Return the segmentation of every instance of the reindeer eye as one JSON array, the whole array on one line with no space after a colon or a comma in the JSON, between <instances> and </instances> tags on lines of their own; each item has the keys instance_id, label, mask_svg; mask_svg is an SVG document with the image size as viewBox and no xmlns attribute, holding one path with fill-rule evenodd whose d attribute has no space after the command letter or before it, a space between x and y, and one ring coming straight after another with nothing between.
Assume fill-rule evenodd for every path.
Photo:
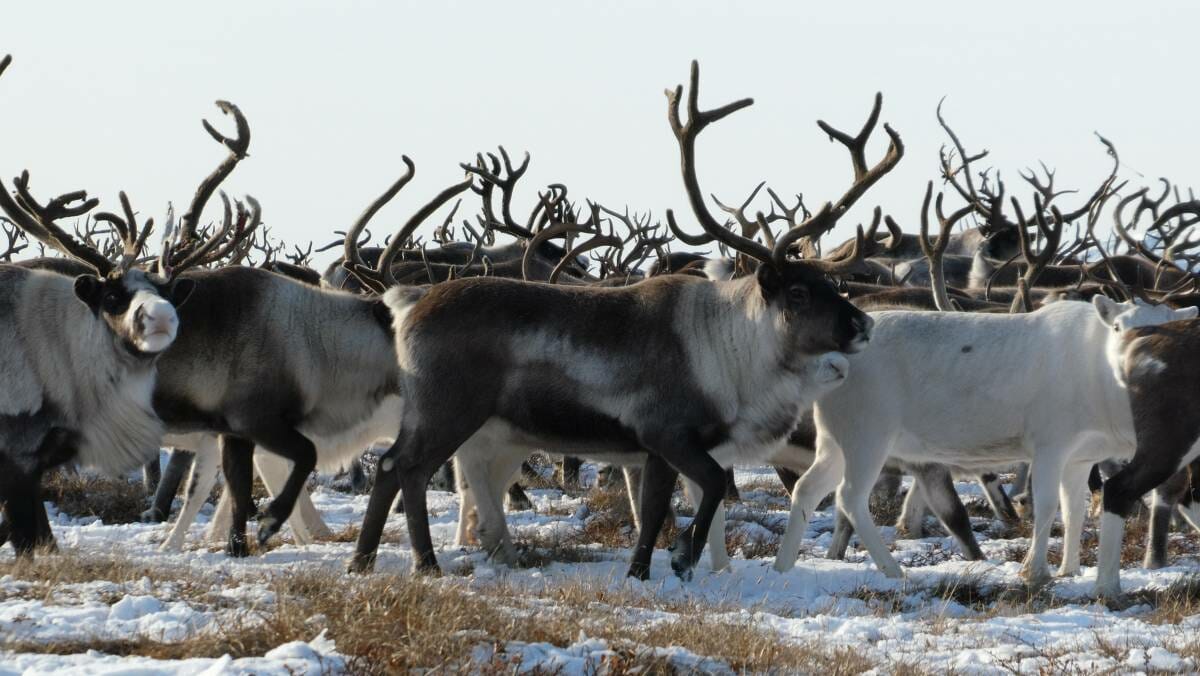
<instances>
[{"instance_id":1,"label":"reindeer eye","mask_svg":"<svg viewBox=\"0 0 1200 676\"><path fill-rule=\"evenodd\" d=\"M103 296L102 305L104 311L110 314L115 314L120 310L121 302L121 295L115 292L108 292Z\"/></svg>"},{"instance_id":2,"label":"reindeer eye","mask_svg":"<svg viewBox=\"0 0 1200 676\"><path fill-rule=\"evenodd\" d=\"M810 299L810 293L807 287L801 286L793 286L788 289L789 300L794 304L799 305L807 305Z\"/></svg>"}]
</instances>

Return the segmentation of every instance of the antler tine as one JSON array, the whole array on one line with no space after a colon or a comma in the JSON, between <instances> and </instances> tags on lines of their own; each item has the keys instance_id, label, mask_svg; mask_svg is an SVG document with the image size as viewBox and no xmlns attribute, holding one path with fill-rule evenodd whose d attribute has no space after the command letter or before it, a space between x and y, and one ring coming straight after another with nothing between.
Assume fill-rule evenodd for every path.
<instances>
[{"instance_id":1,"label":"antler tine","mask_svg":"<svg viewBox=\"0 0 1200 676\"><path fill-rule=\"evenodd\" d=\"M885 122L883 126L889 138L889 147L883 158L872 167L867 167L865 156L866 144L878 121L882 106L882 94L877 92L871 112L859 133L855 137L838 130L822 120L818 120L817 125L832 139L846 147L850 153L854 172L854 181L838 201L825 207L803 224L779 237L773 250L773 257L778 266L785 262L788 248L802 237L815 244L808 248L811 255L816 252L815 242L821 235L834 227L838 221L866 191L891 170L904 155L904 146L899 134ZM860 257L864 255L863 247L856 247L856 254Z\"/></svg>"},{"instance_id":2,"label":"antler tine","mask_svg":"<svg viewBox=\"0 0 1200 676\"><path fill-rule=\"evenodd\" d=\"M943 266L943 256L948 245L952 230L959 220L975 210L971 205L964 206L948 217L943 212L944 193L939 192L936 201L935 211L939 222L939 234L932 244L929 239L929 210L933 189L933 182L929 180L922 205L919 244L929 263L932 290L936 308L941 311L956 311L960 309L948 295Z\"/></svg>"},{"instance_id":3,"label":"antler tine","mask_svg":"<svg viewBox=\"0 0 1200 676\"><path fill-rule=\"evenodd\" d=\"M141 255L153 225L153 218L148 219L139 231L135 215L126 193L121 190L119 197L124 214L124 219L109 212L98 212L93 217L96 222L108 222L117 232L121 247L121 255L117 264L118 268L124 271L129 270L138 260Z\"/></svg>"},{"instance_id":4,"label":"antler tine","mask_svg":"<svg viewBox=\"0 0 1200 676\"><path fill-rule=\"evenodd\" d=\"M459 164L464 170L479 177L485 184L478 192L484 197L485 213L489 220L495 221L490 202L492 190L485 185L489 184L501 190L501 215L503 219L502 227L494 226L513 236L527 239L533 236L531 229L516 223L511 214L511 205L515 183L527 172L531 155L526 151L522 163L514 169L510 158L505 148L500 145L499 150L503 161L504 177L499 176L500 161L493 155L489 153L493 167L490 172L483 161L482 155L477 154L477 161L475 165L464 163Z\"/></svg>"},{"instance_id":5,"label":"antler tine","mask_svg":"<svg viewBox=\"0 0 1200 676\"><path fill-rule=\"evenodd\" d=\"M1146 187L1120 200L1113 212L1114 228L1121 240L1133 251L1156 263L1161 259L1139 241L1132 237L1123 222L1123 212L1127 205L1136 200L1143 199L1148 190Z\"/></svg>"},{"instance_id":6,"label":"antler tine","mask_svg":"<svg viewBox=\"0 0 1200 676\"><path fill-rule=\"evenodd\" d=\"M8 242L7 246L4 252L0 254L0 261L9 261L18 253L27 248L28 241L23 231L9 220L6 218L0 218L0 228L4 233ZM25 240L24 244L18 243Z\"/></svg>"},{"instance_id":7,"label":"antler tine","mask_svg":"<svg viewBox=\"0 0 1200 676\"><path fill-rule=\"evenodd\" d=\"M223 203L224 215L221 227L211 234L205 237L201 243L190 250L181 261L177 262L172 266L169 278L174 278L187 269L211 262L210 254L214 252L221 243L236 228L229 199L223 190L219 194ZM240 230L244 224L244 213L239 202L239 221L236 227ZM193 240L188 244L195 244Z\"/></svg>"},{"instance_id":8,"label":"antler tine","mask_svg":"<svg viewBox=\"0 0 1200 676\"><path fill-rule=\"evenodd\" d=\"M1064 222L1072 222L1090 212L1093 206L1102 200L1107 201L1107 196L1116 180L1120 165L1119 156L1115 147L1110 141L1095 131L1096 138L1106 147L1106 152L1113 160L1112 168L1108 176L1097 189L1081 207L1063 215Z\"/></svg>"},{"instance_id":9,"label":"antler tine","mask_svg":"<svg viewBox=\"0 0 1200 676\"><path fill-rule=\"evenodd\" d=\"M464 181L450 186L442 190L410 217L401 229L392 237L390 242L382 253L377 264L374 274L383 282L385 288L396 285L397 281L392 272L392 264L397 256L404 247L405 242L412 236L421 223L450 200L470 187L473 181L472 177L468 176Z\"/></svg>"},{"instance_id":10,"label":"antler tine","mask_svg":"<svg viewBox=\"0 0 1200 676\"><path fill-rule=\"evenodd\" d=\"M864 230L861 225L857 227L854 247L850 255L846 258L834 261L830 261L822 259L805 259L804 264L827 275L836 276L866 272L864 260L866 247Z\"/></svg>"},{"instance_id":11,"label":"antler tine","mask_svg":"<svg viewBox=\"0 0 1200 676\"><path fill-rule=\"evenodd\" d=\"M202 120L203 129L215 140L229 150L229 154L199 185L188 209L180 219L180 247L187 249L199 238L197 230L204 207L215 190L246 156L250 140L250 132L248 123L239 108L228 101L218 100L215 105L225 114L233 116L236 127L236 136L232 139L221 134L206 120Z\"/></svg>"},{"instance_id":12,"label":"antler tine","mask_svg":"<svg viewBox=\"0 0 1200 676\"><path fill-rule=\"evenodd\" d=\"M1057 253L1063 227L1063 218L1061 212L1055 207L1050 207L1055 225L1049 226L1046 222L1040 194L1034 194L1035 207L1034 216L1038 230L1046 240L1042 250L1034 254L1027 230L1027 222L1016 198L1011 199L1018 221L1019 245L1022 257L1026 260L1026 271L1018 281L1018 289L1009 311L1015 313L1020 311L1029 312L1033 310L1030 296L1030 289L1043 269Z\"/></svg>"},{"instance_id":13,"label":"antler tine","mask_svg":"<svg viewBox=\"0 0 1200 676\"><path fill-rule=\"evenodd\" d=\"M105 276L114 269L113 263L95 249L81 242L64 231L53 222L56 218L81 215L90 211L98 204L97 198L88 199L85 191L77 191L54 198L43 208L31 195L28 188L29 175L27 170L13 181L17 189L17 198L10 195L6 187L0 182L0 207L16 226L20 228L28 235L92 268L101 276ZM72 206L73 202L82 201L79 205Z\"/></svg>"},{"instance_id":14,"label":"antler tine","mask_svg":"<svg viewBox=\"0 0 1200 676\"><path fill-rule=\"evenodd\" d=\"M344 251L343 266L366 286L380 294L388 287L384 279L377 274L377 270L365 264L360 254L358 238L374 215L396 195L415 175L415 165L410 158L405 155L401 158L406 167L405 173L369 205L345 234L343 241Z\"/></svg>"},{"instance_id":15,"label":"antler tine","mask_svg":"<svg viewBox=\"0 0 1200 676\"><path fill-rule=\"evenodd\" d=\"M877 91L872 110L858 135L852 137L821 120L816 123L826 134L846 147L850 153L854 172L854 182L834 206L834 216L839 218L876 182L896 165L904 155L904 146L899 134L886 123L883 125L890 141L888 150L885 155L875 166L867 168L865 156L866 144L878 121L882 106L882 93Z\"/></svg>"},{"instance_id":16,"label":"antler tine","mask_svg":"<svg viewBox=\"0 0 1200 676\"><path fill-rule=\"evenodd\" d=\"M1133 219L1130 227L1136 227L1140 220L1143 212L1149 211L1156 221L1159 215L1159 210L1170 194L1172 186L1166 178L1159 177L1158 181L1163 185L1162 195L1155 199L1143 196L1135 210Z\"/></svg>"},{"instance_id":17,"label":"antler tine","mask_svg":"<svg viewBox=\"0 0 1200 676\"><path fill-rule=\"evenodd\" d=\"M885 225L889 231L889 241L885 248L885 253L894 253L900 247L903 242L903 230L889 214L884 220Z\"/></svg>"},{"instance_id":18,"label":"antler tine","mask_svg":"<svg viewBox=\"0 0 1200 676\"><path fill-rule=\"evenodd\" d=\"M531 262L534 254L543 243L558 237L564 237L571 233L590 234L598 232L589 228L588 224L580 224L574 221L568 220L558 222L539 231L526 245L521 264L522 278L530 282Z\"/></svg>"},{"instance_id":19,"label":"antler tine","mask_svg":"<svg viewBox=\"0 0 1200 676\"><path fill-rule=\"evenodd\" d=\"M0 76L2 76L4 72L11 63L12 62L12 58L11 54L7 54L2 58L0 58Z\"/></svg>"},{"instance_id":20,"label":"antler tine","mask_svg":"<svg viewBox=\"0 0 1200 676\"><path fill-rule=\"evenodd\" d=\"M942 162L943 174L943 179L951 184L963 199L974 205L986 215L986 207L980 199L973 182L970 167L970 163L986 158L990 152L986 149L973 156L967 153L959 137L947 123L942 113L945 96L939 102L936 108L936 116L940 125L950 138L958 155L962 160L962 166L957 169L953 168L953 152L947 152L944 145L939 153ZM955 178L960 172L964 175L965 187L960 185Z\"/></svg>"},{"instance_id":21,"label":"antler tine","mask_svg":"<svg viewBox=\"0 0 1200 676\"><path fill-rule=\"evenodd\" d=\"M237 214L234 228L232 234L226 242L203 260L201 264L213 264L228 259L232 260L241 249L244 241L255 239L257 229L261 223L262 209L260 204L252 195L246 195L245 200L249 205L249 211L239 200L236 204ZM297 265L301 264L302 259L295 261ZM312 248L310 242L309 255Z\"/></svg>"},{"instance_id":22,"label":"antler tine","mask_svg":"<svg viewBox=\"0 0 1200 676\"><path fill-rule=\"evenodd\" d=\"M621 244L620 238L612 235L596 235L590 239L570 249L553 269L547 281L552 284L556 283L563 270L580 255L597 248L604 246L619 248Z\"/></svg>"},{"instance_id":23,"label":"antler tine","mask_svg":"<svg viewBox=\"0 0 1200 676\"><path fill-rule=\"evenodd\" d=\"M672 209L666 212L669 227L682 240L691 244L704 244L714 241L720 242L741 253L765 263L772 263L771 250L752 240L732 232L716 220L706 206L698 181L695 158L695 141L700 132L710 124L753 104L753 98L744 98L713 109L700 111L698 101L699 64L694 59L691 64L687 105L688 120L686 124L680 118L679 108L683 93L682 85L665 92L668 103L668 121L679 145L682 176L690 207L706 235L692 236L682 233L675 222Z\"/></svg>"},{"instance_id":24,"label":"antler tine","mask_svg":"<svg viewBox=\"0 0 1200 676\"><path fill-rule=\"evenodd\" d=\"M763 187L766 185L766 181L761 181L754 189L746 200L738 207L734 207L728 206L723 203L714 195L710 194L712 201L717 204L720 209L733 217L742 230L742 235L749 238L754 237L758 230L758 224L746 217L745 210L754 200Z\"/></svg>"},{"instance_id":25,"label":"antler tine","mask_svg":"<svg viewBox=\"0 0 1200 676\"><path fill-rule=\"evenodd\" d=\"M1055 192L1054 188L1054 184L1056 176L1056 170L1052 170L1048 168L1044 161L1039 161L1039 164L1046 177L1046 182L1042 183L1037 176L1036 172L1030 169L1028 175L1023 170L1019 172L1020 177L1024 180L1040 194L1044 205L1047 206L1056 198L1064 194L1076 193L1079 190L1064 190Z\"/></svg>"},{"instance_id":26,"label":"antler tine","mask_svg":"<svg viewBox=\"0 0 1200 676\"><path fill-rule=\"evenodd\" d=\"M752 239L761 231L767 241L767 245L773 247L775 243L774 234L770 232L766 225L767 219L759 211L753 221L746 217L745 210L753 201L767 182L763 181L757 185L746 200L738 207L727 206L714 195L710 194L710 198L723 211L731 215L740 228L742 236L748 239ZM740 273L748 273L750 269L744 256L740 256L736 264Z\"/></svg>"},{"instance_id":27,"label":"antler tine","mask_svg":"<svg viewBox=\"0 0 1200 676\"><path fill-rule=\"evenodd\" d=\"M453 230L450 225L454 218L462 202L460 197L455 203L450 212L436 231L434 236L435 240L443 244L453 240Z\"/></svg>"},{"instance_id":28,"label":"antler tine","mask_svg":"<svg viewBox=\"0 0 1200 676\"><path fill-rule=\"evenodd\" d=\"M293 249L294 253L286 254L286 256L290 262L296 265L306 265L313 251L313 244L310 240L307 249L301 249L299 245L293 245Z\"/></svg>"},{"instance_id":29,"label":"antler tine","mask_svg":"<svg viewBox=\"0 0 1200 676\"><path fill-rule=\"evenodd\" d=\"M811 213L804 204L803 195L798 193L796 196L797 204L793 207L788 208L772 188L768 187L767 191L773 202L771 212L768 216L768 222L772 222L775 220L785 219L789 222L790 226L798 225L800 221L796 219L799 212L801 219L806 219L810 217ZM783 214L779 216L774 214L774 210L775 205L779 206Z\"/></svg>"}]
</instances>

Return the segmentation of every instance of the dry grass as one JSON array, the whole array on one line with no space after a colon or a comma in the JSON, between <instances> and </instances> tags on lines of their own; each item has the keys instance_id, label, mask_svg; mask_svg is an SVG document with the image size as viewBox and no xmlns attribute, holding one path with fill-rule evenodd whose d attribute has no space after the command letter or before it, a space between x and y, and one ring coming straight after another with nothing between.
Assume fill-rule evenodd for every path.
<instances>
[{"instance_id":1,"label":"dry grass","mask_svg":"<svg viewBox=\"0 0 1200 676\"><path fill-rule=\"evenodd\" d=\"M223 614L212 629L172 644L145 637L125 639L85 638L50 642L0 639L2 650L75 655L92 649L115 655L136 655L162 659L260 655L290 640L306 641L326 629L354 673L373 674L431 668L448 671L511 671L515 665L503 649L511 642L571 645L583 635L604 640L616 653L593 667L613 673L671 673L693 669L696 665L672 663L656 646L678 646L696 655L723 663L740 672L825 672L831 674L859 673L877 666L858 651L817 643L797 643L754 625L750 619L718 620L707 610L678 602L671 604L583 583L536 592L499 587L473 592L455 578L390 577L348 578L332 572L272 574L266 581L276 600L262 607ZM85 562L68 557L48 557L39 563L8 566L2 572L48 585L96 579L133 581L155 572L116 559ZM649 624L628 617L626 606L654 604L664 620ZM487 665L470 663L479 645L491 646L495 655ZM205 580L195 579L189 602L203 605ZM176 581L185 575L180 570L165 574Z\"/></svg>"},{"instance_id":2,"label":"dry grass","mask_svg":"<svg viewBox=\"0 0 1200 676\"><path fill-rule=\"evenodd\" d=\"M60 471L51 473L42 481L42 499L55 503L59 510L75 517L95 516L107 524L120 524L138 522L147 505L147 496L140 482L134 482L122 477L99 476L82 473L69 473Z\"/></svg>"}]
</instances>

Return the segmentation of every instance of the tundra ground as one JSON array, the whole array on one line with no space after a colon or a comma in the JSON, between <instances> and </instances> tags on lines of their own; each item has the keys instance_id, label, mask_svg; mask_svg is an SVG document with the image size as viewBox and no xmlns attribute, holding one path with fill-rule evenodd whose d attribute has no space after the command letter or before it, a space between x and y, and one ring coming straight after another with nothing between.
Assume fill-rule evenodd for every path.
<instances>
[{"instance_id":1,"label":"tundra ground","mask_svg":"<svg viewBox=\"0 0 1200 676\"><path fill-rule=\"evenodd\" d=\"M965 563L946 536L896 541L894 529L884 529L907 573L905 580L888 580L853 546L845 563L824 559L832 525L832 511L819 512L810 525L804 554L793 572L778 574L770 566L786 520L787 499L773 474L756 469L737 473L743 501L731 506L728 533L733 570L714 574L704 561L693 582L684 585L671 575L665 551L656 554L650 583L623 577L632 533L625 500L615 489L594 487L574 496L552 489L532 489L535 510L510 513L509 522L528 564L515 570L492 565L482 552L451 547L458 500L450 493L430 493L433 530L445 576L436 579L412 578L402 518L395 516L386 534L376 575L352 578L343 572L367 499L321 485L313 497L337 535L332 541L301 548L285 539L248 560L229 560L215 544L200 543L205 523L194 526L188 552L166 555L154 551L167 529L160 525L106 522L132 519L129 495L140 487L72 478L100 498L87 507L63 485L50 492L73 511L51 511L61 551L28 563L14 563L10 546L0 549L0 674L53 672L90 673L141 669L170 672L321 673L382 673L421 667L443 672L624 673L666 672L945 673L1190 672L1200 668L1200 549L1192 532L1171 535L1172 567L1155 572L1140 569L1145 517L1130 526L1123 581L1133 605L1116 611L1089 600L1094 568L1033 595L1018 584L1019 561L1028 543L1026 532L992 521L974 484L959 484L989 563Z\"/></svg>"}]
</instances>

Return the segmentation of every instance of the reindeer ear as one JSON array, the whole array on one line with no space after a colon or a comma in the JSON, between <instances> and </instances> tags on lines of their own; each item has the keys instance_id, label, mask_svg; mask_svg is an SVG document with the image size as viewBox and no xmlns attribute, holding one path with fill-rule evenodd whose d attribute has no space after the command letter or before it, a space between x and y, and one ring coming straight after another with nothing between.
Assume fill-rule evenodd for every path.
<instances>
[{"instance_id":1,"label":"reindeer ear","mask_svg":"<svg viewBox=\"0 0 1200 676\"><path fill-rule=\"evenodd\" d=\"M779 291L783 283L782 277L773 265L763 264L758 266L756 276L765 298L769 299L775 296Z\"/></svg>"},{"instance_id":2,"label":"reindeer ear","mask_svg":"<svg viewBox=\"0 0 1200 676\"><path fill-rule=\"evenodd\" d=\"M103 290L103 281L99 278L93 275L80 275L74 281L74 292L77 298L88 306L94 313L98 314Z\"/></svg>"},{"instance_id":3,"label":"reindeer ear","mask_svg":"<svg viewBox=\"0 0 1200 676\"><path fill-rule=\"evenodd\" d=\"M1096 310L1101 320L1108 326L1112 326L1116 319L1123 309L1121 304L1116 302L1104 295L1097 295L1092 298L1092 303Z\"/></svg>"},{"instance_id":4,"label":"reindeer ear","mask_svg":"<svg viewBox=\"0 0 1200 676\"><path fill-rule=\"evenodd\" d=\"M181 278L173 281L170 286L169 293L169 299L173 306L177 309L184 305L196 287L196 282L191 279Z\"/></svg>"}]
</instances>

